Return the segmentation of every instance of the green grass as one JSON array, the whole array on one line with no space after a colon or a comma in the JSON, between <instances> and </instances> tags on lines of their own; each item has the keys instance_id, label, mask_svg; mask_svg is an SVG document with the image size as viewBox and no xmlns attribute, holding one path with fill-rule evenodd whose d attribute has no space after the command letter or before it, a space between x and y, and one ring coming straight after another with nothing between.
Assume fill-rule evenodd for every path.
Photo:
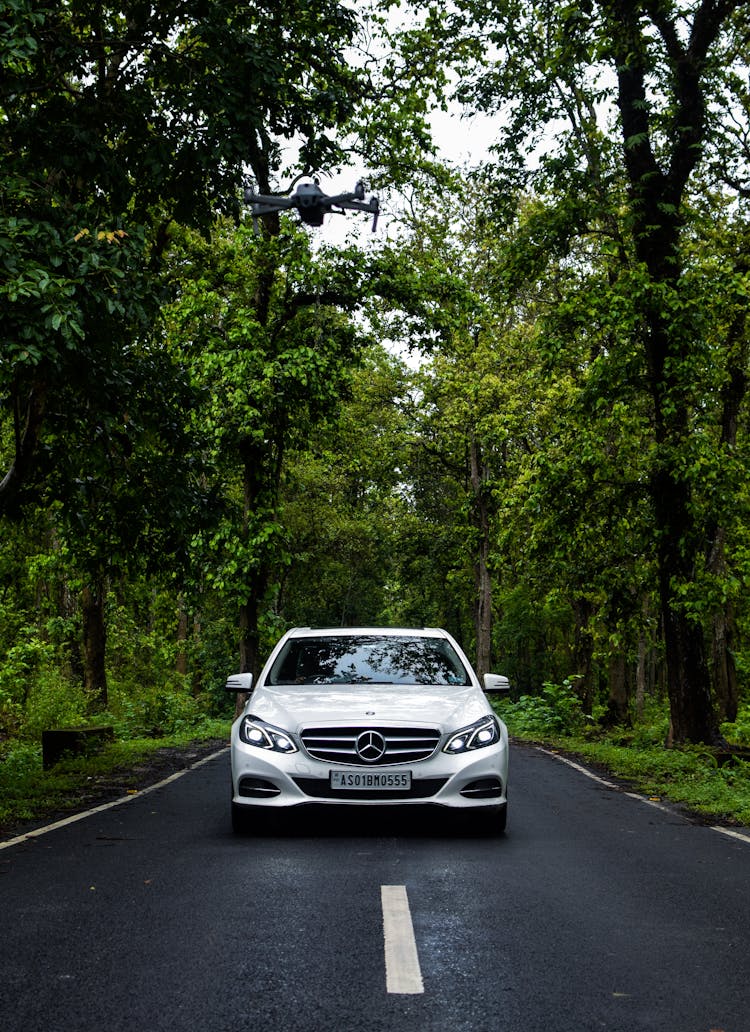
<instances>
[{"instance_id":1,"label":"green grass","mask_svg":"<svg viewBox=\"0 0 750 1032\"><path fill-rule=\"evenodd\" d=\"M646 722L633 728L617 728L605 731L573 706L568 686L546 686L542 696L500 703L497 708L513 736L573 755L629 782L635 790L649 797L681 805L707 819L750 827L750 761L741 759L721 766L710 749L699 747L667 749L663 746L669 719L663 711L651 713ZM746 726L740 723L722 728L728 739L740 746L746 746Z\"/></svg>"},{"instance_id":2,"label":"green grass","mask_svg":"<svg viewBox=\"0 0 750 1032\"><path fill-rule=\"evenodd\" d=\"M547 746L568 752L630 782L636 790L647 796L679 804L706 817L750 827L750 762L738 760L731 765L719 766L714 756L705 750L667 749L659 747L639 748L573 737L557 737L546 742Z\"/></svg>"},{"instance_id":3,"label":"green grass","mask_svg":"<svg viewBox=\"0 0 750 1032\"><path fill-rule=\"evenodd\" d=\"M64 759L49 770L43 771L41 745L21 740L8 740L0 751L0 828L10 828L23 822L36 820L75 810L86 805L102 791L102 782L115 787L123 794L138 783L144 768L154 763L156 753L165 749L184 750L192 744L218 739L228 742L230 721L205 719L195 726L164 737L115 740L93 755Z\"/></svg>"}]
</instances>

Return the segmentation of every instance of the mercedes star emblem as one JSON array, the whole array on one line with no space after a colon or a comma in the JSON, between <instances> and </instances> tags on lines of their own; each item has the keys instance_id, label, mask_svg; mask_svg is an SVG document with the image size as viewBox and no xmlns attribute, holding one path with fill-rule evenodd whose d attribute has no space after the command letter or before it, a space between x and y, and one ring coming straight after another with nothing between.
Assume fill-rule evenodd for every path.
<instances>
[{"instance_id":1,"label":"mercedes star emblem","mask_svg":"<svg viewBox=\"0 0 750 1032\"><path fill-rule=\"evenodd\" d=\"M378 732L371 729L360 734L357 739L356 746L359 757L366 763L374 763L381 759L386 751L386 743L384 737Z\"/></svg>"}]
</instances>

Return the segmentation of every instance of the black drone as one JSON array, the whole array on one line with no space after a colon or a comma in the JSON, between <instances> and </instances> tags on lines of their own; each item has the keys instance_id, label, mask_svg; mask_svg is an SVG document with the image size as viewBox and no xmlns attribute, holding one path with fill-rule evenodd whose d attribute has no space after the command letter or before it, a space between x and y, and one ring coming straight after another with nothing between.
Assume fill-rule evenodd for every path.
<instances>
[{"instance_id":1,"label":"black drone","mask_svg":"<svg viewBox=\"0 0 750 1032\"><path fill-rule=\"evenodd\" d=\"M326 195L320 188L318 179L312 182L300 183L295 192L287 197L255 194L249 186L244 189L244 201L250 206L253 218L276 211L296 209L303 223L312 226L322 226L325 214L342 213L346 210L365 211L373 214L372 232L376 230L379 208L378 198L374 196L365 201L365 186L362 180L357 183L354 191L331 196Z\"/></svg>"}]
</instances>

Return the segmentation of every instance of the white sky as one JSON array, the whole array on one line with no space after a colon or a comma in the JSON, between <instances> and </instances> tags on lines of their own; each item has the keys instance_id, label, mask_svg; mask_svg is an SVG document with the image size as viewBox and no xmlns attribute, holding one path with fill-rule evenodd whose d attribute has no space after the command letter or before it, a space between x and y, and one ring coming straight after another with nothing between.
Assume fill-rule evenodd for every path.
<instances>
[{"instance_id":1,"label":"white sky","mask_svg":"<svg viewBox=\"0 0 750 1032\"><path fill-rule=\"evenodd\" d=\"M438 110L434 112L431 120L439 157L458 167L469 167L478 165L488 157L488 147L497 136L492 127L497 125L498 116L473 116L469 118L460 118L457 114ZM327 216L323 227L310 230L315 236L334 244L343 243L351 232L358 241L363 242L371 237L372 217L364 213L348 212L344 215ZM330 176L320 175L320 187L328 195L353 191L358 178L367 180L368 169L352 165L352 169ZM389 213L385 207L378 219L377 236L388 235ZM365 196L369 199L372 193L368 190Z\"/></svg>"}]
</instances>

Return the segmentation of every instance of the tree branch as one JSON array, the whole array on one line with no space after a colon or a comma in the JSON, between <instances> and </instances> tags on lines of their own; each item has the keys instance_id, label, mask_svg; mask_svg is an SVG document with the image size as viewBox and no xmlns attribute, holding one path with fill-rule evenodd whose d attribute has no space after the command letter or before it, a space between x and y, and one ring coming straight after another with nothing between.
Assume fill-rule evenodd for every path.
<instances>
[{"instance_id":1,"label":"tree branch","mask_svg":"<svg viewBox=\"0 0 750 1032\"><path fill-rule=\"evenodd\" d=\"M46 407L47 386L45 382L39 381L33 384L28 399L23 429L21 429L21 415L17 397L15 406L16 438L14 459L0 484L0 514L7 513L31 470L38 445Z\"/></svg>"}]
</instances>

